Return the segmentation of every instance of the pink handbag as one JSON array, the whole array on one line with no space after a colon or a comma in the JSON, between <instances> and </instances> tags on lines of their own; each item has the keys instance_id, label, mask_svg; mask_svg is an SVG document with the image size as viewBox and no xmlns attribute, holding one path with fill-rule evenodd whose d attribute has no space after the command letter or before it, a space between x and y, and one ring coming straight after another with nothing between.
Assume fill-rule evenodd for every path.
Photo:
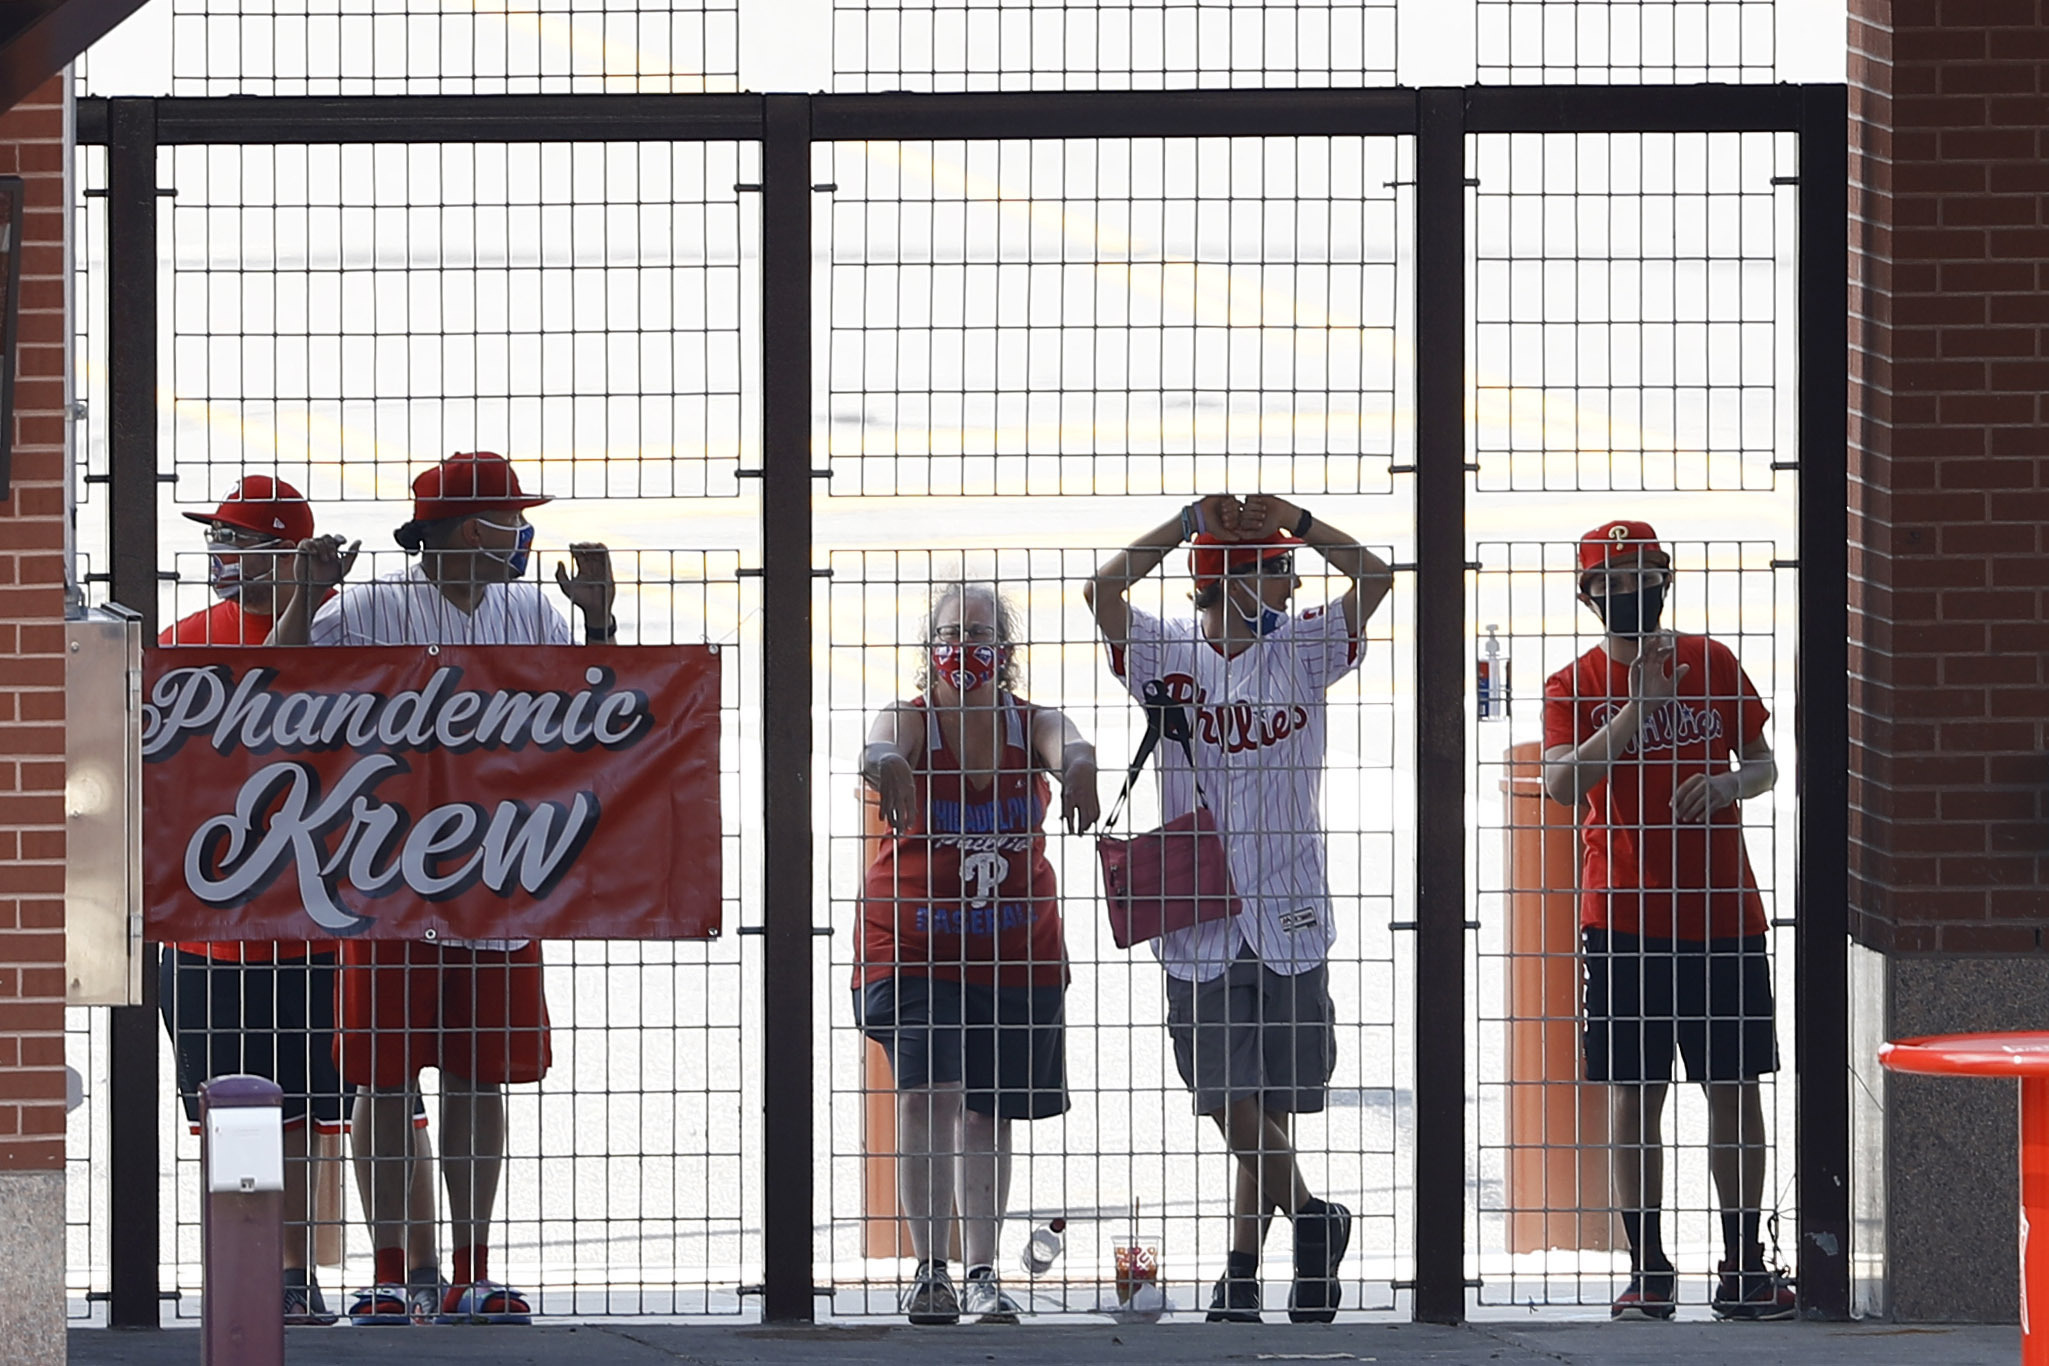
<instances>
[{"instance_id":1,"label":"pink handbag","mask_svg":"<svg viewBox=\"0 0 2049 1366\"><path fill-rule=\"evenodd\" d=\"M1198 783L1198 806L1156 830L1124 838L1105 834L1097 839L1107 897L1107 912L1114 942L1121 949L1204 922L1229 918L1240 910L1229 868L1225 844ZM1142 768L1163 734L1179 743L1194 765L1186 711L1168 700L1156 682L1146 685L1147 730L1118 800L1103 828L1113 827Z\"/></svg>"}]
</instances>

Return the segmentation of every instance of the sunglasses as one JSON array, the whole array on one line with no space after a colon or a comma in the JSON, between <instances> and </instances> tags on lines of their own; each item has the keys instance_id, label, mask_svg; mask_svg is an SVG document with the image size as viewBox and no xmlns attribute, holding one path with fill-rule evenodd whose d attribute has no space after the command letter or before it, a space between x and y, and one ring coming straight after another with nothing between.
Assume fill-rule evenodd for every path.
<instances>
[{"instance_id":1,"label":"sunglasses","mask_svg":"<svg viewBox=\"0 0 2049 1366\"><path fill-rule=\"evenodd\" d=\"M1228 575L1239 577L1261 576L1276 577L1291 577L1294 572L1294 552L1282 552L1248 565L1237 566L1226 570Z\"/></svg>"}]
</instances>

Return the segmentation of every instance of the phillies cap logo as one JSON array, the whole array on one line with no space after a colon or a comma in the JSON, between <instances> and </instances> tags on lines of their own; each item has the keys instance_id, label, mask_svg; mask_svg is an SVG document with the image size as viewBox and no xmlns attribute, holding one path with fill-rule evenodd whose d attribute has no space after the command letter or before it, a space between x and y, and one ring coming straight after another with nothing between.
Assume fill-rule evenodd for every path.
<instances>
[{"instance_id":1,"label":"phillies cap logo","mask_svg":"<svg viewBox=\"0 0 2049 1366\"><path fill-rule=\"evenodd\" d=\"M1629 530L1626 524L1618 523L1610 527L1608 534L1610 540L1619 543L1629 540Z\"/></svg>"}]
</instances>

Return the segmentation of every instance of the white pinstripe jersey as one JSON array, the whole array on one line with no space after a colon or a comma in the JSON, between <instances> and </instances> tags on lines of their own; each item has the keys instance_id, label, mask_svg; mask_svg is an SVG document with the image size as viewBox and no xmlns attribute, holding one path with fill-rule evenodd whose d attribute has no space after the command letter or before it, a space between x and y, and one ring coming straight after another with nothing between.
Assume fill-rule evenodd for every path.
<instances>
[{"instance_id":1,"label":"white pinstripe jersey","mask_svg":"<svg viewBox=\"0 0 2049 1366\"><path fill-rule=\"evenodd\" d=\"M1323 963L1335 938L1320 801L1327 740L1325 694L1330 685L1358 666L1363 643L1350 635L1341 606L1333 604L1296 613L1268 637L1233 658L1226 658L1189 618L1168 622L1131 609L1128 647L1111 651L1111 666L1137 699L1149 680L1160 679L1189 710L1198 777L1224 838L1242 912L1230 922L1207 922L1151 941L1168 974L1193 981L1215 978L1247 944L1268 967L1287 975L1308 971ZM1163 741L1156 752L1164 819L1186 814L1196 805L1195 783L1178 745Z\"/></svg>"}]
</instances>

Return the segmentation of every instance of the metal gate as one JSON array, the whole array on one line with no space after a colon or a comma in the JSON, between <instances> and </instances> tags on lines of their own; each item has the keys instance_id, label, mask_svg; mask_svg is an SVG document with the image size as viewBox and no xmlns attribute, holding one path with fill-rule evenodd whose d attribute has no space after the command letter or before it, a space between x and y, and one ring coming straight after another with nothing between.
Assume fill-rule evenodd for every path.
<instances>
[{"instance_id":1,"label":"metal gate","mask_svg":"<svg viewBox=\"0 0 2049 1366\"><path fill-rule=\"evenodd\" d=\"M225 491L208 426L223 407L336 421L350 402L379 441L412 448L466 425L503 429L589 527L628 525L622 639L728 641L726 939L714 947L580 943L550 954L572 1065L515 1113L540 1150L514 1154L505 1219L549 1314L740 1313L755 1295L769 1320L893 1313L902 1274L876 1077L846 1004L865 827L854 761L868 716L904 691L932 587L965 574L1013 589L1026 626L1032 696L1067 708L1099 746L1108 799L1135 731L1076 594L1097 560L1195 495L1225 487L1295 497L1381 551L1400 571L1357 680L1334 693L1327 795L1335 899L1349 926L1334 963L1342 1058L1329 1113L1304 1129L1314 1179L1360 1213L1346 1306L1454 1322L1476 1305L1606 1303L1616 1272L1608 1242L1518 1226L1608 1207L1551 1174L1605 1151L1596 1134L1517 1129L1510 1115L1533 1078L1509 1061L1516 1027L1572 1027L1510 988L1514 771L1472 687L1489 622L1517 672L1509 720L1571 651L1570 544L1597 491L1648 506L1699 589L1689 619L1715 633L1753 637L1791 781L1757 823L1776 918L1788 1069L1776 1088L1774 1191L1809 1312L1848 1315L1845 916L1844 94L1840 87L1603 87L1085 93L86 99L77 126L104 201L110 596L154 615L184 602L159 524L173 506L203 508ZM1030 1305L1043 1313L1104 1310L1115 1241L1155 1246L1175 1310L1195 1309L1222 1259L1219 1151L1167 1075L1153 970L1097 940L1087 845L1056 841L1069 902L1071 1114L1019 1141L1010 1235L1058 1214L1085 1233ZM74 1123L74 1289L120 1326L158 1323L160 1298L194 1291L192 1156L169 1120L155 1011L138 1007L104 1023L105 1087ZM315 460L311 498L364 521L404 488L404 464L372 452ZM365 377L362 392L243 389L242 353L291 342ZM348 258L352 232L383 254L424 216L471 214L483 253L461 261ZM299 223L334 259L252 257L238 223ZM520 344L574 378L538 394L490 387ZM518 212L559 255L489 260L489 236ZM390 313L355 319L316 292L352 270ZM447 280L492 275L500 312L452 314ZM1593 396L1607 429L1558 435L1556 395ZM1546 371L1546 326L1593 340L1584 368ZM249 284L313 298L248 326ZM1747 367L1732 377L1693 364L1709 328ZM1576 158L1622 167L1602 189L1543 169ZM550 460L589 441L659 458ZM1706 1217L1691 1169L1676 1222ZM272 421L272 450L320 447ZM609 321L579 336L576 292Z\"/></svg>"}]
</instances>

